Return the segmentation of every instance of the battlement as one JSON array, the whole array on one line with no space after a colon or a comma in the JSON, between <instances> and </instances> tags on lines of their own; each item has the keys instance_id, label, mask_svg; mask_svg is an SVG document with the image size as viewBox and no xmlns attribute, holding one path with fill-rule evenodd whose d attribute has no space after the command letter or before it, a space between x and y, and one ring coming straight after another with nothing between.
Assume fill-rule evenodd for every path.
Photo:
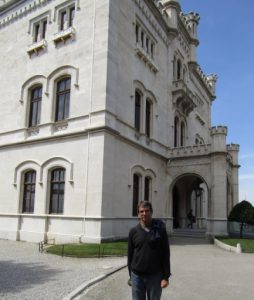
<instances>
[{"instance_id":1,"label":"battlement","mask_svg":"<svg viewBox=\"0 0 254 300\"><path fill-rule=\"evenodd\" d=\"M240 145L239 144L235 144L231 143L232 144L228 144L227 147L227 151L235 151L239 152L240 148Z\"/></svg>"},{"instance_id":2,"label":"battlement","mask_svg":"<svg viewBox=\"0 0 254 300\"><path fill-rule=\"evenodd\" d=\"M209 89L213 96L215 96L215 91L217 79L217 75L213 74L208 75L204 74L204 73L199 65L197 65L196 70L196 71L199 75L201 79L204 83L208 89Z\"/></svg>"},{"instance_id":3,"label":"battlement","mask_svg":"<svg viewBox=\"0 0 254 300\"><path fill-rule=\"evenodd\" d=\"M214 135L220 134L227 135L227 127L225 126L215 126L211 128L210 131L211 136Z\"/></svg>"},{"instance_id":4,"label":"battlement","mask_svg":"<svg viewBox=\"0 0 254 300\"><path fill-rule=\"evenodd\" d=\"M168 150L168 157L169 159L174 158L193 157L196 156L201 156L210 154L211 150L211 145L209 144L198 144L200 145L186 146L187 147L172 148Z\"/></svg>"}]
</instances>

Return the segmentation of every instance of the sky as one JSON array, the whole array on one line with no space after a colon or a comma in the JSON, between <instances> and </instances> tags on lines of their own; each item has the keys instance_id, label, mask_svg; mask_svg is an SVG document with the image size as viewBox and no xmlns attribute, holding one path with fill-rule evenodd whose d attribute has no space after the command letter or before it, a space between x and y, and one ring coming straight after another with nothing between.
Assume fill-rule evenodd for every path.
<instances>
[{"instance_id":1,"label":"sky","mask_svg":"<svg viewBox=\"0 0 254 300\"><path fill-rule=\"evenodd\" d=\"M226 125L228 129L227 144L234 143L240 145L239 160L240 167L239 172L239 201L246 200L250 202L254 205L254 131L254 101L252 93L254 86L254 20L253 16L254 6L254 0L179 0L183 12L186 13L193 11L200 15L200 21L198 27L198 37L200 43L197 50L197 61L203 71L207 75L213 73L217 75L218 79L216 87L216 99L213 103L212 108L212 126L222 125Z\"/></svg>"}]
</instances>

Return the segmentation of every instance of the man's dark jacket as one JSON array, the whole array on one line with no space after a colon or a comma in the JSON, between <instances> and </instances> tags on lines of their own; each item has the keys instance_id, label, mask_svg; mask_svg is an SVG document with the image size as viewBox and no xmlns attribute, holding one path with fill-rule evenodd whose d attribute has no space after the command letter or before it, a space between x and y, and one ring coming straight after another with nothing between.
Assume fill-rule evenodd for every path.
<instances>
[{"instance_id":1,"label":"man's dark jacket","mask_svg":"<svg viewBox=\"0 0 254 300\"><path fill-rule=\"evenodd\" d=\"M170 255L169 244L166 230L165 226L163 222L159 220L152 219L151 230L148 232L139 224L130 230L129 234L128 243L128 267L130 275L131 271L138 275L142 276L155 274L162 273L162 279L168 280L169 276L171 275L170 270Z\"/></svg>"}]
</instances>

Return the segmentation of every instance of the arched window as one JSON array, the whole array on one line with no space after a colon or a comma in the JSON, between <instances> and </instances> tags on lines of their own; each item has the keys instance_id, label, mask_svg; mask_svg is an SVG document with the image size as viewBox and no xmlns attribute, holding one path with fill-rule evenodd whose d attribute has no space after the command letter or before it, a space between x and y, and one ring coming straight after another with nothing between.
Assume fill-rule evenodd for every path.
<instances>
[{"instance_id":1,"label":"arched window","mask_svg":"<svg viewBox=\"0 0 254 300\"><path fill-rule=\"evenodd\" d=\"M135 173L133 176L133 201L132 214L133 216L137 216L137 206L140 200L139 197L140 193L141 177L140 175Z\"/></svg>"},{"instance_id":2,"label":"arched window","mask_svg":"<svg viewBox=\"0 0 254 300\"><path fill-rule=\"evenodd\" d=\"M138 132L140 132L141 116L141 96L140 92L136 90L135 93L135 127Z\"/></svg>"},{"instance_id":3,"label":"arched window","mask_svg":"<svg viewBox=\"0 0 254 300\"><path fill-rule=\"evenodd\" d=\"M61 168L56 168L58 169L54 169L51 173L50 186L50 200L49 213L52 214L59 214L63 213L64 200L65 188L65 169Z\"/></svg>"},{"instance_id":4,"label":"arched window","mask_svg":"<svg viewBox=\"0 0 254 300\"><path fill-rule=\"evenodd\" d=\"M56 97L56 104L55 121L60 121L68 118L69 116L70 96L71 77L66 77L57 82Z\"/></svg>"},{"instance_id":5,"label":"arched window","mask_svg":"<svg viewBox=\"0 0 254 300\"><path fill-rule=\"evenodd\" d=\"M23 203L22 212L25 213L32 213L34 212L34 208L35 190L36 176L36 172L32 170L33 171L29 171L24 174L24 180L23 199Z\"/></svg>"},{"instance_id":6,"label":"arched window","mask_svg":"<svg viewBox=\"0 0 254 300\"><path fill-rule=\"evenodd\" d=\"M147 176L145 178L144 194L144 200L146 201L150 201L151 185L151 178Z\"/></svg>"},{"instance_id":7,"label":"arched window","mask_svg":"<svg viewBox=\"0 0 254 300\"><path fill-rule=\"evenodd\" d=\"M184 122L181 122L180 131L181 135L180 142L180 146L184 146L185 144L185 126Z\"/></svg>"},{"instance_id":8,"label":"arched window","mask_svg":"<svg viewBox=\"0 0 254 300\"><path fill-rule=\"evenodd\" d=\"M180 80L181 79L182 65L181 61L178 59L177 62L177 80Z\"/></svg>"},{"instance_id":9,"label":"arched window","mask_svg":"<svg viewBox=\"0 0 254 300\"><path fill-rule=\"evenodd\" d=\"M152 105L149 99L147 99L146 102L146 111L145 128L145 132L146 136L150 137L151 133L151 117L152 109Z\"/></svg>"},{"instance_id":10,"label":"arched window","mask_svg":"<svg viewBox=\"0 0 254 300\"><path fill-rule=\"evenodd\" d=\"M176 115L174 122L174 147L178 147L178 133L179 127L178 129L179 125L179 119Z\"/></svg>"},{"instance_id":11,"label":"arched window","mask_svg":"<svg viewBox=\"0 0 254 300\"><path fill-rule=\"evenodd\" d=\"M39 124L40 122L41 107L42 93L42 85L35 87L32 90L31 88L30 96L30 100L29 117L29 127L35 126Z\"/></svg>"}]
</instances>

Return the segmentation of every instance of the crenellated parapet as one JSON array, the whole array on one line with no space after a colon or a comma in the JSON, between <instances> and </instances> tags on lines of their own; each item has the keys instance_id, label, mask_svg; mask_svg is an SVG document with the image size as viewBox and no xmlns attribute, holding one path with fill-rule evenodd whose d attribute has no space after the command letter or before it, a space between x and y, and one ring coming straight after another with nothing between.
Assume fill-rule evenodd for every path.
<instances>
[{"instance_id":1,"label":"crenellated parapet","mask_svg":"<svg viewBox=\"0 0 254 300\"><path fill-rule=\"evenodd\" d=\"M226 137L227 133L227 128L226 126L222 126L218 125L220 126L213 126L210 130L210 132L211 136L216 135L225 135Z\"/></svg>"},{"instance_id":2,"label":"crenellated parapet","mask_svg":"<svg viewBox=\"0 0 254 300\"><path fill-rule=\"evenodd\" d=\"M240 145L239 144L235 144L231 143L226 146L227 151L229 154L231 158L231 161L235 168L236 167L240 167L239 165L238 158L238 154L240 149Z\"/></svg>"},{"instance_id":3,"label":"crenellated parapet","mask_svg":"<svg viewBox=\"0 0 254 300\"><path fill-rule=\"evenodd\" d=\"M200 78L212 95L214 97L215 97L216 87L216 83L218 78L217 75L213 74L208 75L204 74L204 73L199 65L196 65L195 68L196 73L198 74Z\"/></svg>"},{"instance_id":4,"label":"crenellated parapet","mask_svg":"<svg viewBox=\"0 0 254 300\"><path fill-rule=\"evenodd\" d=\"M213 153L221 152L226 153L226 151L227 153L226 146L227 126L215 126L210 129L211 140L212 142L212 149L211 149Z\"/></svg>"},{"instance_id":5,"label":"crenellated parapet","mask_svg":"<svg viewBox=\"0 0 254 300\"><path fill-rule=\"evenodd\" d=\"M168 150L168 158L171 159L175 158L194 157L208 155L210 154L211 150L211 145L209 144L197 144L199 145L188 146L176 148L172 148Z\"/></svg>"}]
</instances>

